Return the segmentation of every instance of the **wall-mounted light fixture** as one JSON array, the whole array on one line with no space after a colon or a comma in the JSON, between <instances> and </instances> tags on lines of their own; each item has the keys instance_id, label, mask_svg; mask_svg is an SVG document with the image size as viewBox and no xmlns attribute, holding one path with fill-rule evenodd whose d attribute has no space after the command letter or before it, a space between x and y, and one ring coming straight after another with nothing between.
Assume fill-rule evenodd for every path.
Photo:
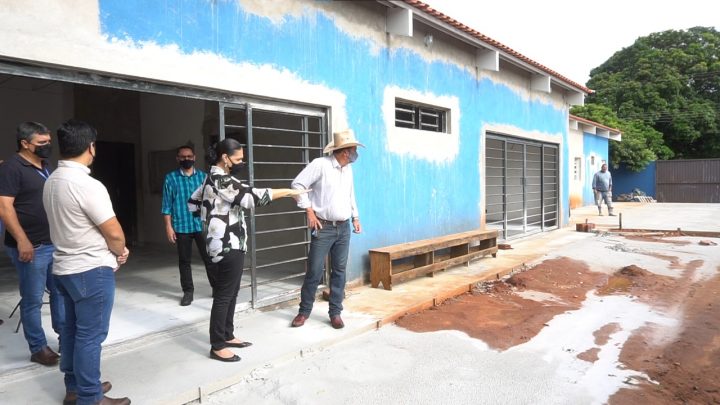
<instances>
[{"instance_id":1,"label":"wall-mounted light fixture","mask_svg":"<svg viewBox=\"0 0 720 405\"><path fill-rule=\"evenodd\" d=\"M434 38L433 37L431 34L426 34L424 38L424 43L426 47L430 47L433 43Z\"/></svg>"}]
</instances>

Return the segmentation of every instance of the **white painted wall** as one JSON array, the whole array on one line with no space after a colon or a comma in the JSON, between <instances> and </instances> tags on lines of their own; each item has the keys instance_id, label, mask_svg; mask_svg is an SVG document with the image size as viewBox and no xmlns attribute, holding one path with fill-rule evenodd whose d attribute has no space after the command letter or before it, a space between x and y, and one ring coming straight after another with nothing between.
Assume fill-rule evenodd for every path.
<instances>
[{"instance_id":1,"label":"white painted wall","mask_svg":"<svg viewBox=\"0 0 720 405\"><path fill-rule=\"evenodd\" d=\"M583 134L580 129L569 129L568 143L569 151L568 172L570 188L569 192L570 204L571 209L583 206L583 191L585 179L585 169L586 163L584 155ZM580 168L580 172L581 176L579 180L575 180L573 174L573 166L576 158L581 158L582 164Z\"/></svg>"}]
</instances>

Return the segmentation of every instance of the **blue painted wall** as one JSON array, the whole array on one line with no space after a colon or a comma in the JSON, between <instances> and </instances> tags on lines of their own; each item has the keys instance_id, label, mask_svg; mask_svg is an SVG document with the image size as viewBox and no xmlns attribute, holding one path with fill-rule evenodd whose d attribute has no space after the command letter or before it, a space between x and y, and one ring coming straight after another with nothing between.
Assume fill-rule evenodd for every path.
<instances>
[{"instance_id":1,"label":"blue painted wall","mask_svg":"<svg viewBox=\"0 0 720 405\"><path fill-rule=\"evenodd\" d=\"M608 162L609 150L609 140L589 133L583 133L584 174L585 184L583 191L583 205L595 205L595 198L592 189L592 181L594 175L600 167L599 162L596 167L590 167L591 157L593 154L596 160L604 161Z\"/></svg>"},{"instance_id":2,"label":"blue painted wall","mask_svg":"<svg viewBox=\"0 0 720 405\"><path fill-rule=\"evenodd\" d=\"M636 188L644 192L649 196L655 197L656 193L656 162L653 161L643 170L639 172L633 172L621 165L618 169L612 171L613 181L613 196L621 194L631 193Z\"/></svg>"},{"instance_id":3,"label":"blue painted wall","mask_svg":"<svg viewBox=\"0 0 720 405\"><path fill-rule=\"evenodd\" d=\"M279 69L287 69L310 83L322 84L345 93L349 125L366 146L354 166L356 191L364 232L353 237L348 268L348 281L361 277L368 268L366 251L371 248L473 229L481 225L481 186L479 152L483 146L479 136L486 122L507 124L529 131L562 134L565 147L560 151L564 169L568 167L567 132L567 111L536 101L529 101L507 87L487 79L477 80L475 75L454 65L441 62L428 62L412 50L383 48L373 51L369 40L349 35L337 28L331 16L319 11L308 11L300 16L286 15L281 23L246 12L236 1L178 0L155 1L137 0L100 0L101 30L110 37L127 38L136 41L154 41L162 45L176 44L182 52L204 51L216 53L231 61L271 65ZM389 85L442 95L454 95L460 100L460 153L454 161L442 164L433 164L425 160L390 153L385 150L385 126L381 109L384 88ZM569 213L568 176L564 176L560 199L565 214Z\"/></svg>"}]
</instances>

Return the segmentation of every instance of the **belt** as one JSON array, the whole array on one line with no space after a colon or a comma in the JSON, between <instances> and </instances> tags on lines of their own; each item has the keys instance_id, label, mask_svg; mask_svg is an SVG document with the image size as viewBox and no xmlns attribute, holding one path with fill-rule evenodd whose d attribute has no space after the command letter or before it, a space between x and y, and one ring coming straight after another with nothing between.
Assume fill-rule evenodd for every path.
<instances>
[{"instance_id":1,"label":"belt","mask_svg":"<svg viewBox=\"0 0 720 405\"><path fill-rule=\"evenodd\" d=\"M331 221L327 220L317 217L318 221L323 225L330 225L334 226L341 225L348 222L349 219L342 220L336 221Z\"/></svg>"}]
</instances>

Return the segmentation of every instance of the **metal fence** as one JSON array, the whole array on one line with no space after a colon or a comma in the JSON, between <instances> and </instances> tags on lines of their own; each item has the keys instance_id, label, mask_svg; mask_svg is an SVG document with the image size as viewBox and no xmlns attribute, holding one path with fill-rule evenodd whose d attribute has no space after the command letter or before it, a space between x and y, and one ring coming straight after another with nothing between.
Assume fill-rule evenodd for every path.
<instances>
[{"instance_id":1,"label":"metal fence","mask_svg":"<svg viewBox=\"0 0 720 405\"><path fill-rule=\"evenodd\" d=\"M691 203L720 203L720 159L697 159L695 160L679 160L657 161L656 172L656 198L658 202Z\"/></svg>"}]
</instances>

